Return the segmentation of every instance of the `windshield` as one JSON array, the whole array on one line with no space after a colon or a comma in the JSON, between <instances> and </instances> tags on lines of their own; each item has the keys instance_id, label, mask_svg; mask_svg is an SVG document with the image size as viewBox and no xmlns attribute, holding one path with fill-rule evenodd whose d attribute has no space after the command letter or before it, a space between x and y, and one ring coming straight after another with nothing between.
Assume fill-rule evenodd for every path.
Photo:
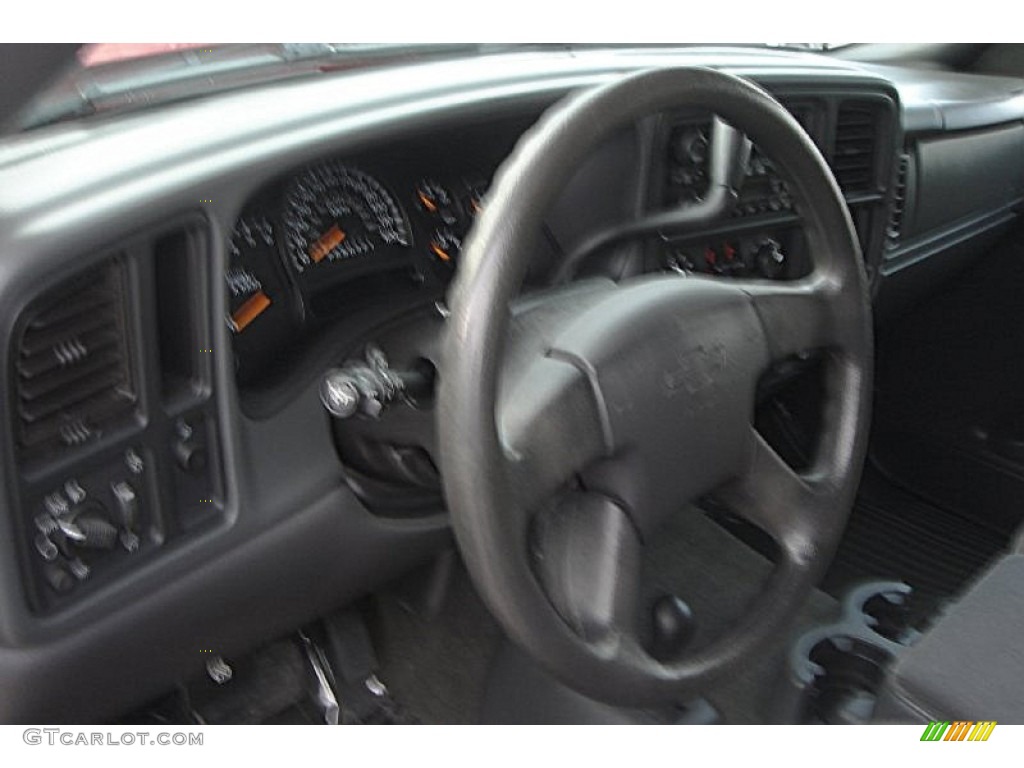
<instances>
[{"instance_id":1,"label":"windshield","mask_svg":"<svg viewBox=\"0 0 1024 768\"><path fill-rule=\"evenodd\" d=\"M99 113L130 110L268 81L346 69L354 69L458 56L478 56L519 51L574 51L586 49L639 46L634 45L545 43L541 44L412 44L338 43L309 44L97 43L82 46L70 71L32 101L16 122L15 129L23 130ZM821 51L844 45L829 43L761 43L756 46Z\"/></svg>"}]
</instances>

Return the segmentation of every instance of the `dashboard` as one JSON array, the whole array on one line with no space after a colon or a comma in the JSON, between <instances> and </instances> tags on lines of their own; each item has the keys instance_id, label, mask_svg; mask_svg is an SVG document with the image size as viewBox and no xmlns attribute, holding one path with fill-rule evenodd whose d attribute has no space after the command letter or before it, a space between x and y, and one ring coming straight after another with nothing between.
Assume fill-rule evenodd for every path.
<instances>
[{"instance_id":1,"label":"dashboard","mask_svg":"<svg viewBox=\"0 0 1024 768\"><path fill-rule=\"evenodd\" d=\"M835 172L861 245L881 329L948 275L976 259L1019 219L1024 191L1024 87L1019 80L866 66L812 55L742 49L688 48L683 50L505 54L480 62L466 59L331 73L42 130L6 141L0 148L0 349L6 383L0 414L5 426L0 461L0 689L0 720L79 721L113 716L203 667L200 647L240 652L369 591L451 546L430 408L388 410L370 429L356 420L340 427L325 414L318 388L325 371L365 357L368 344L384 351L396 369L437 360L446 292L460 265L460 252L498 166L544 110L568 94L653 65L711 65L753 79L777 96L806 130ZM539 232L525 290L541 290L559 279L559 264L585 250L574 276L613 279L664 271L790 280L807 270L807 248L786 170L755 148L732 216L696 230L658 232L591 248L592 238L647 214L691 204L706 192L710 115L674 111L644 119L593 154L561 192ZM40 363L38 350L59 349L62 366Z\"/></svg>"},{"instance_id":2,"label":"dashboard","mask_svg":"<svg viewBox=\"0 0 1024 768\"><path fill-rule=\"evenodd\" d=\"M265 395L281 383L300 357L319 354L316 342L340 324L388 321L417 304L439 302L458 268L462 243L485 201L496 167L543 110L527 109L525 114L433 127L346 155L327 155L286 171L251 194L230 233L224 279L227 295L226 325L231 333L236 378L244 397ZM559 198L542 230L536 234L536 253L525 287L534 290L559 279L558 264L590 243L595 234L614 230L641 216L695 205L707 195L713 115L682 112L653 116L620 135L592 156ZM805 275L808 263L797 203L789 189L786 171L754 146L738 198L723 222L689 231L666 230L629 242L594 247L577 269L582 274L618 277L656 271L787 280ZM894 142L898 134L893 93L879 89L794 91L786 105L838 169L866 252L874 251L884 223Z\"/></svg>"}]
</instances>

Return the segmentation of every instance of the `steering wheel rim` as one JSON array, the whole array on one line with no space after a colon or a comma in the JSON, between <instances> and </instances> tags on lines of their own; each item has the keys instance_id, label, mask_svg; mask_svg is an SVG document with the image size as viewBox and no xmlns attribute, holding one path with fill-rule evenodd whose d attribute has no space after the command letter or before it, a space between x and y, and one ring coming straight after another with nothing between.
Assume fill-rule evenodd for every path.
<instances>
[{"instance_id":1,"label":"steering wheel rim","mask_svg":"<svg viewBox=\"0 0 1024 768\"><path fill-rule=\"evenodd\" d=\"M461 267L451 291L438 390L438 430L444 487L456 538L476 588L507 634L559 679L585 694L616 705L647 706L680 701L750 658L798 609L831 557L852 505L866 448L872 356L868 286L854 229L840 190L817 148L787 110L760 88L739 78L709 69L675 68L641 72L568 98L552 108L527 132L497 173L484 210L465 245ZM582 161L605 140L642 117L681 107L704 108L746 134L783 169L800 212L813 266L810 276L791 282L660 277L641 280L624 287L599 284L571 286L541 300L542 312L508 312L525 275L532 238L550 203ZM666 515L674 493L713 492L776 538L782 556L760 603L712 645L680 659L657 661L636 637L635 581L640 549ZM753 382L770 361L809 347L822 350L827 363L826 398L817 460L807 473L794 473L752 429ZM704 477L695 465L676 471L661 459L666 447L679 438L677 427L688 430L680 444L697 443L721 460L717 476ZM565 482L589 472L585 490L565 491ZM701 322L708 317L727 324L722 330ZM644 357L622 362L641 346ZM691 497L675 501L680 511ZM665 492L645 490L662 483Z\"/></svg>"}]
</instances>

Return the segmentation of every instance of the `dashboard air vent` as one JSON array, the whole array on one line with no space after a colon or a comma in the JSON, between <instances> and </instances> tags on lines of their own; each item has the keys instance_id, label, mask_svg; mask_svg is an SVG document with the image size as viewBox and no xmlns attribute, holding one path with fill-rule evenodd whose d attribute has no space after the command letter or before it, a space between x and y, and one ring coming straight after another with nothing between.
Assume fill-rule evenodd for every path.
<instances>
[{"instance_id":1,"label":"dashboard air vent","mask_svg":"<svg viewBox=\"0 0 1024 768\"><path fill-rule=\"evenodd\" d=\"M838 110L832 166L837 182L845 194L875 191L876 146L878 139L878 111L875 105L864 102L844 102Z\"/></svg>"},{"instance_id":2,"label":"dashboard air vent","mask_svg":"<svg viewBox=\"0 0 1024 768\"><path fill-rule=\"evenodd\" d=\"M889 217L887 222L885 246L887 251L895 250L899 245L907 203L907 177L910 161L909 155L904 153L899 157L893 191Z\"/></svg>"},{"instance_id":3,"label":"dashboard air vent","mask_svg":"<svg viewBox=\"0 0 1024 768\"><path fill-rule=\"evenodd\" d=\"M70 280L35 300L26 311L14 358L18 445L22 459L37 459L44 456L55 456L70 447L99 437L112 422L133 412L136 397L130 369L125 321L122 267L114 260L100 267Z\"/></svg>"}]
</instances>

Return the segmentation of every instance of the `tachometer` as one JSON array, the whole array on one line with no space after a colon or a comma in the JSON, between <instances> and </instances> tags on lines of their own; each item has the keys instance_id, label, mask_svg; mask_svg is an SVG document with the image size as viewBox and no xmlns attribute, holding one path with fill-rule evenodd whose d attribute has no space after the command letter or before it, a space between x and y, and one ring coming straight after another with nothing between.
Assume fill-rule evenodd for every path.
<instances>
[{"instance_id":1,"label":"tachometer","mask_svg":"<svg viewBox=\"0 0 1024 768\"><path fill-rule=\"evenodd\" d=\"M299 273L321 268L327 264L368 257L387 247L410 245L409 228L404 215L393 198L375 178L361 171L336 162L318 165L306 171L293 182L287 193L283 218L288 256Z\"/></svg>"}]
</instances>

